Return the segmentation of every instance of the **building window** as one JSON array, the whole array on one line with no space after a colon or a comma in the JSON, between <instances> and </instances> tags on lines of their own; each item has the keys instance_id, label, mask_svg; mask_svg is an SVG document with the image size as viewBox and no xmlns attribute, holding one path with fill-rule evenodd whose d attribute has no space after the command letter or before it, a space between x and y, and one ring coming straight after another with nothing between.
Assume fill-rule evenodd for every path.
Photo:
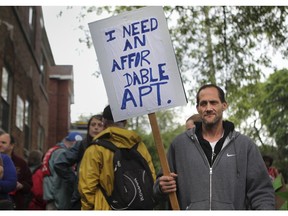
<instances>
[{"instance_id":1,"label":"building window","mask_svg":"<svg viewBox=\"0 0 288 216\"><path fill-rule=\"evenodd\" d=\"M11 82L10 74L6 67L3 67L2 70L1 96L0 113L0 127L6 131L8 132L9 126L10 108L10 98L11 92L10 88Z\"/></svg>"},{"instance_id":2,"label":"building window","mask_svg":"<svg viewBox=\"0 0 288 216\"><path fill-rule=\"evenodd\" d=\"M31 125L31 112L30 103L27 99L25 102L25 122L24 126L25 132L25 139L24 148L29 149L30 145L30 135L31 129L30 131Z\"/></svg>"},{"instance_id":3,"label":"building window","mask_svg":"<svg viewBox=\"0 0 288 216\"><path fill-rule=\"evenodd\" d=\"M45 83L46 77L46 67L47 69L46 64L46 60L42 52L42 55L40 65L40 80L41 84L45 87L46 85L46 81Z\"/></svg>"},{"instance_id":4,"label":"building window","mask_svg":"<svg viewBox=\"0 0 288 216\"><path fill-rule=\"evenodd\" d=\"M18 94L17 96L17 102L16 117L16 125L22 132L23 130L24 114L24 103L22 99Z\"/></svg>"},{"instance_id":5,"label":"building window","mask_svg":"<svg viewBox=\"0 0 288 216\"><path fill-rule=\"evenodd\" d=\"M34 7L29 7L29 25L31 29L34 29L35 19L35 11Z\"/></svg>"},{"instance_id":6,"label":"building window","mask_svg":"<svg viewBox=\"0 0 288 216\"><path fill-rule=\"evenodd\" d=\"M29 23L30 31L30 36L31 44L34 44L35 47L35 38L36 22L36 12L35 7L31 7L33 6L29 7L29 21L28 19Z\"/></svg>"},{"instance_id":7,"label":"building window","mask_svg":"<svg viewBox=\"0 0 288 216\"><path fill-rule=\"evenodd\" d=\"M45 133L43 127L39 126L38 131L38 143L37 141L38 145L38 149L41 151L43 151L43 149L45 138Z\"/></svg>"},{"instance_id":8,"label":"building window","mask_svg":"<svg viewBox=\"0 0 288 216\"><path fill-rule=\"evenodd\" d=\"M44 27L44 22L42 16L40 19L40 24L42 30Z\"/></svg>"},{"instance_id":9,"label":"building window","mask_svg":"<svg viewBox=\"0 0 288 216\"><path fill-rule=\"evenodd\" d=\"M8 95L9 89L9 74L6 68L4 67L3 66L2 73L2 84L1 95L4 100L8 102L8 97L9 93Z\"/></svg>"}]
</instances>

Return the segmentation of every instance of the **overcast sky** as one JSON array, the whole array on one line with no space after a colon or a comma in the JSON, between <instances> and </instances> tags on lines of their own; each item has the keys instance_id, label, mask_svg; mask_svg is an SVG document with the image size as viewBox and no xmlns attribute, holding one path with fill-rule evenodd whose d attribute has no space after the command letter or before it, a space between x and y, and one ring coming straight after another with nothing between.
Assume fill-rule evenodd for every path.
<instances>
[{"instance_id":1,"label":"overcast sky","mask_svg":"<svg viewBox=\"0 0 288 216\"><path fill-rule=\"evenodd\" d=\"M108 104L108 101L102 77L96 78L93 74L96 70L99 71L99 69L96 60L96 54L93 48L88 49L85 44L81 44L78 40L84 34L76 27L80 24L75 20L79 12L79 7L75 7L71 10L66 10L66 7L53 6L43 7L44 20L45 26L56 65L73 65L74 75L74 103L71 107L71 120L76 121L80 115L88 116L102 112L103 108ZM88 20L82 24L84 25L101 18L95 16L93 20ZM62 10L64 11L63 16L57 18L57 14Z\"/></svg>"}]
</instances>

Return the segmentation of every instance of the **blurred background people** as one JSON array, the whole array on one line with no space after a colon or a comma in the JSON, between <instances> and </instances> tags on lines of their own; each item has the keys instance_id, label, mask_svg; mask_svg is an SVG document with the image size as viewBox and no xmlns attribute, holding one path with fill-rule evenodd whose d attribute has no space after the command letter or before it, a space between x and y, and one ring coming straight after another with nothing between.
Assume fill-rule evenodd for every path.
<instances>
[{"instance_id":1,"label":"blurred background people","mask_svg":"<svg viewBox=\"0 0 288 216\"><path fill-rule=\"evenodd\" d=\"M14 209L14 205L11 199L10 200L9 192L14 191L16 187L17 183L17 176L15 167L11 158L7 155L0 153L0 210L12 210ZM0 139L1 141L1 136Z\"/></svg>"},{"instance_id":2,"label":"blurred background people","mask_svg":"<svg viewBox=\"0 0 288 216\"><path fill-rule=\"evenodd\" d=\"M72 167L68 168L72 171L66 173L70 174L64 179L59 176L55 171L54 165L59 155L71 148L72 148L76 141L80 141L83 139L80 133L74 132L70 132L62 141L51 148L47 151L43 159L43 164L42 171L44 176L43 183L43 198L46 202L46 210L67 210L71 208L71 197L73 192L73 188L76 178L74 171Z\"/></svg>"},{"instance_id":3,"label":"blurred background people","mask_svg":"<svg viewBox=\"0 0 288 216\"><path fill-rule=\"evenodd\" d=\"M84 152L87 147L91 142L94 136L95 136L101 132L104 128L102 121L102 115L98 114L99 115L94 115L89 119L87 127L87 133L85 139L81 141L76 142L76 144L70 149L61 153L58 158L55 162L54 167L56 172L61 178L65 179L69 176L70 176L69 172L71 172L71 167L75 165L76 165L76 181L75 181L73 194L71 200L71 209L76 210L81 210L81 202L80 195L78 189L78 176L79 166L83 156Z\"/></svg>"},{"instance_id":4,"label":"blurred background people","mask_svg":"<svg viewBox=\"0 0 288 216\"><path fill-rule=\"evenodd\" d=\"M273 162L273 158L272 157L268 155L264 155L263 158L264 161L270 177L272 182L273 180L274 182L274 180L279 174L279 172L277 168L273 166L272 167Z\"/></svg>"},{"instance_id":5,"label":"blurred background people","mask_svg":"<svg viewBox=\"0 0 288 216\"><path fill-rule=\"evenodd\" d=\"M195 114L191 116L186 120L186 122L185 127L186 125L186 130L188 130L195 127L195 122L202 122L202 120L200 114Z\"/></svg>"},{"instance_id":6,"label":"blurred background people","mask_svg":"<svg viewBox=\"0 0 288 216\"><path fill-rule=\"evenodd\" d=\"M29 153L28 161L28 165L32 173L32 177L33 185L31 191L31 200L28 207L29 210L45 210L46 208L46 202L43 198L43 182L42 163L43 153L39 150L34 150Z\"/></svg>"},{"instance_id":7,"label":"blurred background people","mask_svg":"<svg viewBox=\"0 0 288 216\"><path fill-rule=\"evenodd\" d=\"M0 136L0 152L8 155L12 160L16 169L17 175L17 185L15 190L9 193L13 201L15 206L15 210L25 210L27 209L31 191L32 185L32 174L30 170L26 161L22 158L18 156L14 153L15 141L14 137L11 134L5 133L1 135Z\"/></svg>"}]
</instances>

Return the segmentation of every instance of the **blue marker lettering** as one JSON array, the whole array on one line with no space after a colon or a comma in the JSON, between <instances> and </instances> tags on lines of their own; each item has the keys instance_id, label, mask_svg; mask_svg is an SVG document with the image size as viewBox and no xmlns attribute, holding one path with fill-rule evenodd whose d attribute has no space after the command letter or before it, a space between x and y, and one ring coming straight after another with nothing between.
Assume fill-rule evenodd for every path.
<instances>
[{"instance_id":1,"label":"blue marker lettering","mask_svg":"<svg viewBox=\"0 0 288 216\"><path fill-rule=\"evenodd\" d=\"M112 36L114 35L112 35L115 31L116 30L112 30L104 33L106 34L104 35L108 36L108 40L106 42L112 41L113 40L117 38Z\"/></svg>"}]
</instances>

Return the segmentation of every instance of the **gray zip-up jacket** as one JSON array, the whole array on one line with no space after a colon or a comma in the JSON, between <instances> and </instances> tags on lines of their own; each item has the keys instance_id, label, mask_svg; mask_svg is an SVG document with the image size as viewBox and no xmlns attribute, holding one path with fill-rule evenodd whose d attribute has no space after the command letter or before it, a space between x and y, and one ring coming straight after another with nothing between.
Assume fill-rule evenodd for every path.
<instances>
[{"instance_id":1,"label":"gray zip-up jacket","mask_svg":"<svg viewBox=\"0 0 288 216\"><path fill-rule=\"evenodd\" d=\"M263 210L275 210L275 199L274 190L262 157L255 143L249 138L233 130L229 133L224 142L221 150L218 154L212 166L210 166L206 156L195 134L195 127L177 136L171 144L167 153L167 157L171 172L177 173L177 194L179 205L181 210L238 210L252 209ZM159 187L159 179L157 179L154 188L154 195L159 199L168 198L161 191ZM162 175L161 172L158 177Z\"/></svg>"}]
</instances>

